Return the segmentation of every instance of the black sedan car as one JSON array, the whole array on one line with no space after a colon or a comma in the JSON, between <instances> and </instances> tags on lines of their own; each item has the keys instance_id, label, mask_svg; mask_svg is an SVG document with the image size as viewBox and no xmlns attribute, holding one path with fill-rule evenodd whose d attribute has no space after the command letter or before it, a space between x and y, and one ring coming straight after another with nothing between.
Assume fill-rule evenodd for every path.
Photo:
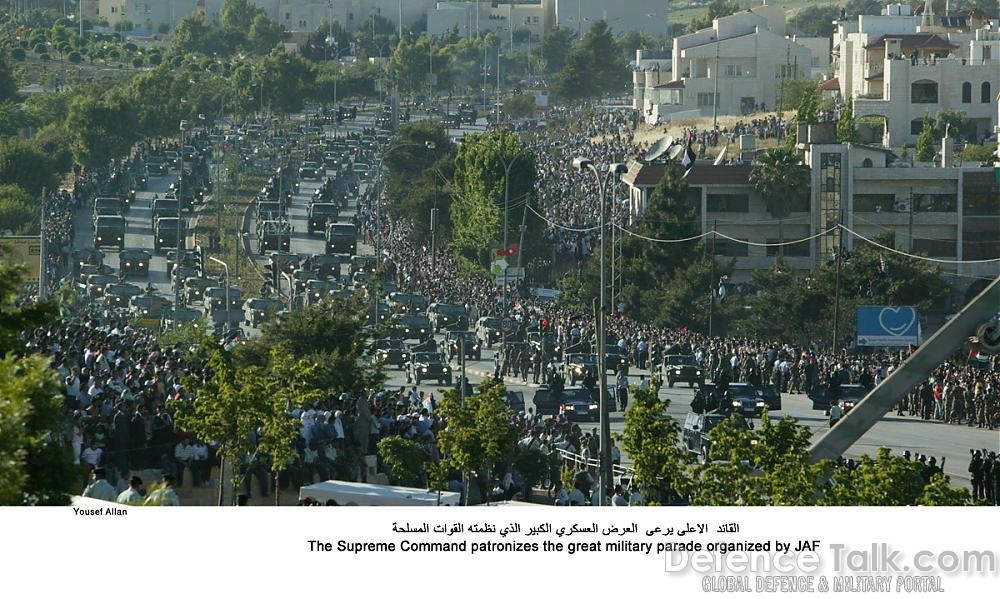
<instances>
[{"instance_id":1,"label":"black sedan car","mask_svg":"<svg viewBox=\"0 0 1000 599\"><path fill-rule=\"evenodd\" d=\"M583 421L598 422L600 416L599 405L595 390L574 386L570 386L562 390L560 412L568 421Z\"/></svg>"}]
</instances>

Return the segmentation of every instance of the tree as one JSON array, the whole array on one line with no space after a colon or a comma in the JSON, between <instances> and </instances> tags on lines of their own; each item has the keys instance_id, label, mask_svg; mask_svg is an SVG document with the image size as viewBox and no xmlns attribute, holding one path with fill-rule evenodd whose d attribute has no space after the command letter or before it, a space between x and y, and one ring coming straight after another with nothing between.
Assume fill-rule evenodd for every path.
<instances>
[{"instance_id":1,"label":"tree","mask_svg":"<svg viewBox=\"0 0 1000 599\"><path fill-rule=\"evenodd\" d=\"M512 119L528 118L533 117L537 109L534 96L529 94L519 94L508 97L503 103L502 112Z\"/></svg>"},{"instance_id":2,"label":"tree","mask_svg":"<svg viewBox=\"0 0 1000 599\"><path fill-rule=\"evenodd\" d=\"M832 37L834 29L833 22L839 17L840 9L835 3L830 5L808 6L799 9L789 21L789 25L798 30L805 35L828 38Z\"/></svg>"},{"instance_id":3,"label":"tree","mask_svg":"<svg viewBox=\"0 0 1000 599\"><path fill-rule=\"evenodd\" d=\"M1 238L4 230L9 229L16 235L37 235L39 231L39 212L38 203L20 187L16 185L0 185L0 234Z\"/></svg>"},{"instance_id":4,"label":"tree","mask_svg":"<svg viewBox=\"0 0 1000 599\"><path fill-rule=\"evenodd\" d=\"M837 127L837 134L838 140L842 143L853 143L857 137L857 124L854 116L853 101L852 97L848 95L844 104Z\"/></svg>"},{"instance_id":5,"label":"tree","mask_svg":"<svg viewBox=\"0 0 1000 599\"><path fill-rule=\"evenodd\" d=\"M878 15L881 13L884 3L879 0L848 0L844 8L847 16L872 15Z\"/></svg>"},{"instance_id":6,"label":"tree","mask_svg":"<svg viewBox=\"0 0 1000 599\"><path fill-rule=\"evenodd\" d=\"M546 476L550 473L552 465L552 456L537 449L527 449L519 453L516 458L514 463L517 469L521 474L524 480L524 484L523 501L530 501L534 487L544 480Z\"/></svg>"},{"instance_id":7,"label":"tree","mask_svg":"<svg viewBox=\"0 0 1000 599\"><path fill-rule=\"evenodd\" d=\"M388 469L392 484L408 487L418 487L425 481L424 470L428 457L419 444L399 436L389 436L380 440L377 445L379 456Z\"/></svg>"},{"instance_id":8,"label":"tree","mask_svg":"<svg viewBox=\"0 0 1000 599\"><path fill-rule=\"evenodd\" d=\"M281 42L284 37L284 28L277 22L263 14L258 14L254 19L247 36L247 42L250 49L257 54L264 55L272 50Z\"/></svg>"},{"instance_id":9,"label":"tree","mask_svg":"<svg viewBox=\"0 0 1000 599\"><path fill-rule=\"evenodd\" d=\"M468 477L477 476L481 479L480 488L484 488L482 481L487 480L495 465L510 456L517 439L517 430L512 421L512 414L504 402L506 390L503 382L488 380L476 387L473 394L462 401L454 389L445 389L439 410L447 423L447 428L439 433L438 440L443 459L443 465L460 471ZM471 491L467 485L465 495L467 503Z\"/></svg>"},{"instance_id":10,"label":"tree","mask_svg":"<svg viewBox=\"0 0 1000 599\"><path fill-rule=\"evenodd\" d=\"M220 21L223 28L225 29L247 33L249 32L257 17L264 14L263 10L248 0L225 0L220 12Z\"/></svg>"},{"instance_id":11,"label":"tree","mask_svg":"<svg viewBox=\"0 0 1000 599\"><path fill-rule=\"evenodd\" d=\"M15 100L18 88L14 74L7 60L6 52L0 51L0 102L4 102L10 100Z\"/></svg>"},{"instance_id":12,"label":"tree","mask_svg":"<svg viewBox=\"0 0 1000 599\"><path fill-rule=\"evenodd\" d=\"M759 293L746 296L744 302L749 309L740 314L735 325L734 334L765 340L778 340L806 345L815 338L823 338L824 329L816 324L820 321L822 308L828 300L806 280L778 258L773 269L753 271L750 280Z\"/></svg>"},{"instance_id":13,"label":"tree","mask_svg":"<svg viewBox=\"0 0 1000 599\"><path fill-rule=\"evenodd\" d=\"M392 199L388 205L391 214L415 223L414 240L421 241L429 235L431 208L439 209L437 235L441 238L448 238L452 229L450 183L454 176L456 150L440 121L426 120L402 124L399 134L391 146L383 153L384 163L388 170L386 197Z\"/></svg>"},{"instance_id":14,"label":"tree","mask_svg":"<svg viewBox=\"0 0 1000 599\"><path fill-rule=\"evenodd\" d=\"M666 414L671 400L661 401L658 395L658 387L651 386L645 389L635 388L625 418L623 432L615 438L622 450L630 456L635 473L634 480L642 489L647 500L652 503L669 501L670 492L683 496L689 492L687 467L692 461L689 453L680 444L681 426L676 420Z\"/></svg>"},{"instance_id":15,"label":"tree","mask_svg":"<svg viewBox=\"0 0 1000 599\"><path fill-rule=\"evenodd\" d=\"M521 145L519 138L509 132L494 132L486 134L467 135L456 153L454 184L454 196L451 208L451 216L454 227L453 241L456 252L469 263L483 265L490 254L506 238L512 244L518 239L518 215L523 215L526 203L530 208L534 203L534 186L536 170L533 154ZM507 207L510 211L507 220L508 231L506 237L503 231L505 200L509 192L509 201ZM539 224L533 218L524 239L530 240L536 237L531 231Z\"/></svg>"},{"instance_id":16,"label":"tree","mask_svg":"<svg viewBox=\"0 0 1000 599\"><path fill-rule=\"evenodd\" d=\"M796 134L787 136L789 143L796 139L798 134L797 130L799 125L803 125L816 124L819 119L819 92L815 81L809 80L807 86L803 89L796 113L794 123L796 130ZM805 141L801 139L797 141Z\"/></svg>"},{"instance_id":17,"label":"tree","mask_svg":"<svg viewBox=\"0 0 1000 599\"><path fill-rule=\"evenodd\" d=\"M0 181L9 184L18 185L31 196L40 196L44 187L53 191L59 183L59 175L55 171L52 160L28 142L13 138L0 139Z\"/></svg>"},{"instance_id":18,"label":"tree","mask_svg":"<svg viewBox=\"0 0 1000 599\"><path fill-rule=\"evenodd\" d=\"M711 0L708 4L708 9L705 17L693 19L689 28L692 32L712 26L714 19L736 13L741 9L737 0Z\"/></svg>"},{"instance_id":19,"label":"tree","mask_svg":"<svg viewBox=\"0 0 1000 599\"><path fill-rule=\"evenodd\" d=\"M123 97L104 99L86 95L79 95L72 100L67 119L67 127L73 136L71 146L74 158L80 164L88 168L97 168L107 165L110 160L127 154L137 137L135 118L130 106Z\"/></svg>"},{"instance_id":20,"label":"tree","mask_svg":"<svg viewBox=\"0 0 1000 599\"><path fill-rule=\"evenodd\" d=\"M784 244L783 221L795 208L801 208L803 200L808 201L809 187L809 168L803 165L796 154L786 148L774 148L767 151L755 161L748 180L763 197L770 215L778 219L779 235L779 243ZM778 257L784 256L784 245L778 247Z\"/></svg>"},{"instance_id":21,"label":"tree","mask_svg":"<svg viewBox=\"0 0 1000 599\"><path fill-rule=\"evenodd\" d=\"M61 383L45 358L38 356L21 357L17 355L23 348L20 333L50 321L56 314L55 305L49 302L20 305L16 302L26 269L23 265L0 262L0 346L0 468L0 505L66 505L75 489L76 479L71 451L62 433L62 402ZM0 238L0 253L4 249Z\"/></svg>"},{"instance_id":22,"label":"tree","mask_svg":"<svg viewBox=\"0 0 1000 599\"><path fill-rule=\"evenodd\" d=\"M294 311L281 319L268 321L264 326L260 337L238 348L235 362L242 366L256 365L265 368L274 360L270 357L279 346L290 357L317 365L311 372L316 388L346 391L357 397L366 390L381 385L384 375L361 358L367 340L363 328L365 308L358 303L335 300Z\"/></svg>"},{"instance_id":23,"label":"tree","mask_svg":"<svg viewBox=\"0 0 1000 599\"><path fill-rule=\"evenodd\" d=\"M573 38L574 34L570 29L563 27L555 27L545 32L542 39L541 45L538 51L540 57L544 57L546 64L546 70L550 73L556 73L562 70L573 44Z\"/></svg>"},{"instance_id":24,"label":"tree","mask_svg":"<svg viewBox=\"0 0 1000 599\"><path fill-rule=\"evenodd\" d=\"M933 161L936 154L934 130L933 124L929 115L925 114L923 119L922 128L917 140L915 154L916 160L922 162L929 162Z\"/></svg>"},{"instance_id":25,"label":"tree","mask_svg":"<svg viewBox=\"0 0 1000 599\"><path fill-rule=\"evenodd\" d=\"M626 61L622 60L618 46L606 21L598 20L591 27L583 39L570 50L563 68L557 74L554 90L560 96L569 99L575 99L600 95L621 90L627 79Z\"/></svg>"}]
</instances>

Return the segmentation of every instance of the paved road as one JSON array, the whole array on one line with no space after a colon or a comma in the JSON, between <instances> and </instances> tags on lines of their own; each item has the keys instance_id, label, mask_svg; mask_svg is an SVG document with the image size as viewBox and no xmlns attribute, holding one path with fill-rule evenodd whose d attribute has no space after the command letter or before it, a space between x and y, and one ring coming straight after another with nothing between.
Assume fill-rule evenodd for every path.
<instances>
[{"instance_id":1,"label":"paved road","mask_svg":"<svg viewBox=\"0 0 1000 599\"><path fill-rule=\"evenodd\" d=\"M887 446L896 451L907 449L914 453L923 453L947 458L945 469L956 484L969 485L968 466L968 449L973 448L1000 449L1000 432L923 421L913 418L888 415L847 452L849 457L874 453L880 446ZM140 192L127 218L126 247L153 248L149 219L153 193L164 194L170 182L176 179L176 171L165 177L151 177L148 191ZM324 253L324 242L321 234L308 235L306 213L309 198L320 182L303 181L287 214L293 227L292 251L304 255ZM782 415L789 415L818 434L827 430L827 421L821 412L812 410L810 402L803 395L784 395ZM661 397L672 401L667 414L683 420L693 395L693 391L685 387L660 390ZM161 295L172 299L170 284L167 278L165 252L153 257L149 279ZM93 247L90 208L80 210L76 216L77 235L73 244L74 248ZM491 375L493 367L493 351L483 350L483 360L467 362L469 380L474 384ZM535 386L508 377L508 389L523 391L527 405L531 406ZM402 371L388 369L388 386L406 386L405 376ZM611 416L612 432L621 432L623 425L623 413L614 411ZM358 121L350 124L340 130L358 130L372 123L360 116ZM106 264L118 267L118 253L106 250ZM369 244L359 243L359 254L373 254L373 248ZM443 387L423 384L420 389L440 392ZM633 369L631 380L636 382L643 372ZM133 278L129 281L144 287L146 281ZM348 209L348 214L356 208L353 200ZM251 238L252 249L256 249L256 238ZM440 343L444 336L438 335L437 339Z\"/></svg>"},{"instance_id":2,"label":"paved road","mask_svg":"<svg viewBox=\"0 0 1000 599\"><path fill-rule=\"evenodd\" d=\"M147 191L136 192L136 198L126 216L127 225L125 243L125 249L137 248L145 249L153 254L148 279L133 275L128 278L128 282L145 288L147 282L152 283L159 295L173 299L172 288L167 274L166 249L156 254L154 248L151 220L152 200L155 193L163 197L168 190L170 184L178 179L178 170L172 170L168 175L157 177L149 177ZM93 248L92 206L86 206L77 210L74 217L75 235L73 242L73 249ZM110 248L103 248L105 255L104 263L118 271L119 265L118 250ZM186 222L190 222L191 214L185 214Z\"/></svg>"}]
</instances>

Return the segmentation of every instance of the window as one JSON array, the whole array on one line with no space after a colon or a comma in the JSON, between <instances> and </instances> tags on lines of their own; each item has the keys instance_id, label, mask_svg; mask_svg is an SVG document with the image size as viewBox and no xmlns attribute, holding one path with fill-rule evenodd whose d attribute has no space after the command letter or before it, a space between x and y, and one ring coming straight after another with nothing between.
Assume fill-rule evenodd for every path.
<instances>
[{"instance_id":1,"label":"window","mask_svg":"<svg viewBox=\"0 0 1000 599\"><path fill-rule=\"evenodd\" d=\"M869 213L891 211L895 202L895 195L890 193L888 194L855 194L853 197L853 208L854 212L862 212Z\"/></svg>"},{"instance_id":2,"label":"window","mask_svg":"<svg viewBox=\"0 0 1000 599\"><path fill-rule=\"evenodd\" d=\"M991 103L992 99L991 91L991 87L990 82L986 81L981 84L981 103Z\"/></svg>"},{"instance_id":3,"label":"window","mask_svg":"<svg viewBox=\"0 0 1000 599\"><path fill-rule=\"evenodd\" d=\"M992 56L992 46L984 46L983 49L983 58L984 62L991 60Z\"/></svg>"},{"instance_id":4,"label":"window","mask_svg":"<svg viewBox=\"0 0 1000 599\"><path fill-rule=\"evenodd\" d=\"M911 121L911 125L910 129L911 131L911 135L918 135L922 132L923 124L923 119L915 119Z\"/></svg>"},{"instance_id":5,"label":"window","mask_svg":"<svg viewBox=\"0 0 1000 599\"><path fill-rule=\"evenodd\" d=\"M697 98L697 107L706 107L713 106L713 94L717 102L720 94L706 93L698 93Z\"/></svg>"},{"instance_id":6,"label":"window","mask_svg":"<svg viewBox=\"0 0 1000 599\"><path fill-rule=\"evenodd\" d=\"M913 212L957 212L957 194L945 193L913 193Z\"/></svg>"},{"instance_id":7,"label":"window","mask_svg":"<svg viewBox=\"0 0 1000 599\"><path fill-rule=\"evenodd\" d=\"M707 212L740 212L744 213L749 212L749 194L707 194Z\"/></svg>"},{"instance_id":8,"label":"window","mask_svg":"<svg viewBox=\"0 0 1000 599\"><path fill-rule=\"evenodd\" d=\"M290 20L290 12L286 12L285 15L285 19L286 21Z\"/></svg>"},{"instance_id":9,"label":"window","mask_svg":"<svg viewBox=\"0 0 1000 599\"><path fill-rule=\"evenodd\" d=\"M781 79L797 78L796 67L795 65L790 65L786 64L784 65L778 65L777 72L777 77Z\"/></svg>"},{"instance_id":10,"label":"window","mask_svg":"<svg viewBox=\"0 0 1000 599\"><path fill-rule=\"evenodd\" d=\"M748 248L747 244L736 241L717 239L710 242L711 249L715 256L738 257L744 257L748 256ZM740 241L747 241L745 238Z\"/></svg>"},{"instance_id":11,"label":"window","mask_svg":"<svg viewBox=\"0 0 1000 599\"><path fill-rule=\"evenodd\" d=\"M534 24L538 24L540 21L538 16L534 16L533 18L532 16L532 21Z\"/></svg>"},{"instance_id":12,"label":"window","mask_svg":"<svg viewBox=\"0 0 1000 599\"><path fill-rule=\"evenodd\" d=\"M810 256L810 241L801 241L799 242L790 244L784 246L783 251L784 256L789 257L806 257ZM778 256L780 247L776 246L766 246L766 256ZM769 244L773 244L780 243L779 238L765 240ZM786 243L789 241L786 238Z\"/></svg>"},{"instance_id":13,"label":"window","mask_svg":"<svg viewBox=\"0 0 1000 599\"><path fill-rule=\"evenodd\" d=\"M971 82L964 82L962 85L962 103L968 104L972 102L972 86Z\"/></svg>"},{"instance_id":14,"label":"window","mask_svg":"<svg viewBox=\"0 0 1000 599\"><path fill-rule=\"evenodd\" d=\"M957 242L953 240L921 239L923 238L914 237L912 241L912 251L920 253L926 253L928 256L952 258L957 256Z\"/></svg>"},{"instance_id":15,"label":"window","mask_svg":"<svg viewBox=\"0 0 1000 599\"><path fill-rule=\"evenodd\" d=\"M938 84L932 81L923 80L911 83L911 103L922 104L934 104L938 103Z\"/></svg>"},{"instance_id":16,"label":"window","mask_svg":"<svg viewBox=\"0 0 1000 599\"><path fill-rule=\"evenodd\" d=\"M963 191L964 214L968 216L970 215L981 216L995 216L1000 213L1000 185L995 185L991 186L985 185L967 185Z\"/></svg>"},{"instance_id":17,"label":"window","mask_svg":"<svg viewBox=\"0 0 1000 599\"><path fill-rule=\"evenodd\" d=\"M862 168L872 168L873 166L873 161L869 158L865 158L862 163Z\"/></svg>"}]
</instances>

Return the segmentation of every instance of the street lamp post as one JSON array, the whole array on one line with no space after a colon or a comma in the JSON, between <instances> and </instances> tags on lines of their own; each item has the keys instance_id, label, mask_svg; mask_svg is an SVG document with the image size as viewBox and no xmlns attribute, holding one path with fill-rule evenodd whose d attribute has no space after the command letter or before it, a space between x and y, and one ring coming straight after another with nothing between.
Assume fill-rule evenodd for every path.
<instances>
[{"instance_id":1,"label":"street lamp post","mask_svg":"<svg viewBox=\"0 0 1000 599\"><path fill-rule=\"evenodd\" d=\"M229 268L227 263L213 256L209 256L209 260L223 266L225 273L226 285L224 295L226 314L226 332L228 332L230 324L230 312L231 310L229 288L230 290L230 281Z\"/></svg>"},{"instance_id":2,"label":"street lamp post","mask_svg":"<svg viewBox=\"0 0 1000 599\"><path fill-rule=\"evenodd\" d=\"M599 390L599 404L601 431L600 436L600 459L599 500L601 505L607 505L608 491L613 481L613 473L611 469L611 441L607 384L605 367L606 353L605 329L606 303L606 282L605 278L606 268L606 189L608 180L625 172L627 167L621 163L608 164L606 176L602 179L602 174L590 159L577 157L573 161L574 168L580 171L589 171L594 174L598 184L601 240L600 255L600 282L599 308L597 317L598 337L597 369L600 373Z\"/></svg>"},{"instance_id":3,"label":"street lamp post","mask_svg":"<svg viewBox=\"0 0 1000 599\"><path fill-rule=\"evenodd\" d=\"M180 265L182 251L186 250L186 241L182 235L182 226L184 174L184 157L185 133L188 128L188 121L182 120L179 125L180 133L180 175L178 183L178 210L176 228L176 237L175 250L176 256L174 268L175 288L175 300L174 304L175 312L173 320L174 329L178 329L179 319L179 311L181 307L181 281L180 279L181 269L177 267Z\"/></svg>"}]
</instances>

